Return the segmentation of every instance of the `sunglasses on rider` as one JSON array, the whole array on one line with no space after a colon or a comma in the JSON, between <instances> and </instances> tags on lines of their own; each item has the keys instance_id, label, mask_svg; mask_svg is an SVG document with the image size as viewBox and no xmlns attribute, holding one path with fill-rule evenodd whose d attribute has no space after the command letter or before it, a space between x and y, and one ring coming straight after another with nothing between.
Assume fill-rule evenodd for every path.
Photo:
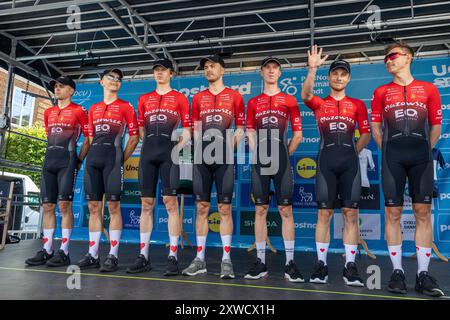
<instances>
[{"instance_id":1,"label":"sunglasses on rider","mask_svg":"<svg viewBox=\"0 0 450 320\"><path fill-rule=\"evenodd\" d=\"M406 56L407 54L400 52L394 52L392 53L391 53L385 56L384 61L384 63L387 63L387 61L393 60L399 57L400 56Z\"/></svg>"},{"instance_id":2,"label":"sunglasses on rider","mask_svg":"<svg viewBox=\"0 0 450 320\"><path fill-rule=\"evenodd\" d=\"M107 77L108 80L116 82L122 82L122 78L118 76L118 77L113 76L112 74L108 74Z\"/></svg>"}]
</instances>

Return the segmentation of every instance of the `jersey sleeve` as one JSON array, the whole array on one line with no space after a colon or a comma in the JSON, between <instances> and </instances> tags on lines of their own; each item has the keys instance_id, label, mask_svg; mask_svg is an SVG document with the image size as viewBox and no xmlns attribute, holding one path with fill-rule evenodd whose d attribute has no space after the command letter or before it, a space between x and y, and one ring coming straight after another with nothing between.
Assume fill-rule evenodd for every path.
<instances>
[{"instance_id":1,"label":"jersey sleeve","mask_svg":"<svg viewBox=\"0 0 450 320\"><path fill-rule=\"evenodd\" d=\"M48 119L50 111L51 108L47 108L44 112L44 122L46 135L48 138Z\"/></svg>"},{"instance_id":2,"label":"jersey sleeve","mask_svg":"<svg viewBox=\"0 0 450 320\"><path fill-rule=\"evenodd\" d=\"M191 127L191 122L190 107L189 102L185 95L180 93L178 99L179 114L181 119L181 124L183 128L187 128Z\"/></svg>"},{"instance_id":3,"label":"jersey sleeve","mask_svg":"<svg viewBox=\"0 0 450 320\"><path fill-rule=\"evenodd\" d=\"M249 101L247 106L246 125L246 129L251 130L257 129L255 127L255 106L254 101L253 99Z\"/></svg>"},{"instance_id":4,"label":"jersey sleeve","mask_svg":"<svg viewBox=\"0 0 450 320\"><path fill-rule=\"evenodd\" d=\"M235 126L238 127L244 127L245 125L245 107L244 100L241 94L236 92L234 99L234 103L235 121Z\"/></svg>"},{"instance_id":5,"label":"jersey sleeve","mask_svg":"<svg viewBox=\"0 0 450 320\"><path fill-rule=\"evenodd\" d=\"M197 94L193 96L192 103L192 126L194 130L198 130L197 125L198 121L200 121L200 114L199 116L200 108Z\"/></svg>"},{"instance_id":6,"label":"jersey sleeve","mask_svg":"<svg viewBox=\"0 0 450 320\"><path fill-rule=\"evenodd\" d=\"M428 118L430 126L436 125L440 125L442 122L442 113L441 98L438 90L436 86L432 84L431 83L429 87L428 108Z\"/></svg>"},{"instance_id":7,"label":"jersey sleeve","mask_svg":"<svg viewBox=\"0 0 450 320\"><path fill-rule=\"evenodd\" d=\"M90 137L94 137L94 133L93 118L93 111L94 107L92 106L91 106L88 112L88 136Z\"/></svg>"},{"instance_id":8,"label":"jersey sleeve","mask_svg":"<svg viewBox=\"0 0 450 320\"><path fill-rule=\"evenodd\" d=\"M138 126L140 127L144 127L145 121L144 115L145 113L145 107L143 102L143 98L141 95L138 100L138 118L137 116Z\"/></svg>"},{"instance_id":9,"label":"jersey sleeve","mask_svg":"<svg viewBox=\"0 0 450 320\"><path fill-rule=\"evenodd\" d=\"M370 125L368 119L368 115L365 103L363 101L359 100L358 99L357 117L358 127L360 134L370 133Z\"/></svg>"},{"instance_id":10,"label":"jersey sleeve","mask_svg":"<svg viewBox=\"0 0 450 320\"><path fill-rule=\"evenodd\" d=\"M378 90L377 88L373 94L373 95L371 103L371 121L379 123L382 122L382 95L383 97L382 91L379 87Z\"/></svg>"},{"instance_id":11,"label":"jersey sleeve","mask_svg":"<svg viewBox=\"0 0 450 320\"><path fill-rule=\"evenodd\" d=\"M292 131L302 131L302 121L299 108L298 103L295 97L294 96L290 96L289 110L291 123Z\"/></svg>"},{"instance_id":12,"label":"jersey sleeve","mask_svg":"<svg viewBox=\"0 0 450 320\"><path fill-rule=\"evenodd\" d=\"M323 104L324 100L317 96L313 96L311 100L307 101L308 100L304 100L304 104L309 108L314 111L315 110L319 109L322 104Z\"/></svg>"},{"instance_id":13,"label":"jersey sleeve","mask_svg":"<svg viewBox=\"0 0 450 320\"><path fill-rule=\"evenodd\" d=\"M78 114L78 120L84 137L88 137L89 135L89 129L88 114L85 108L84 108L80 106Z\"/></svg>"},{"instance_id":14,"label":"jersey sleeve","mask_svg":"<svg viewBox=\"0 0 450 320\"><path fill-rule=\"evenodd\" d=\"M138 130L138 125L135 110L129 102L126 106L125 113L125 119L127 123L128 131L129 136L133 136L138 135L139 131Z\"/></svg>"}]
</instances>

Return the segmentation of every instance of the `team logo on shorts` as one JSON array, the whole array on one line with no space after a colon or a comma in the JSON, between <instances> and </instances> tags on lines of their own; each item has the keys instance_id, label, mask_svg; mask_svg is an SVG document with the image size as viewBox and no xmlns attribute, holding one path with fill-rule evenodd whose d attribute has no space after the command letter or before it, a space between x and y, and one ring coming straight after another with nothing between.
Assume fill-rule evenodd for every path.
<instances>
[{"instance_id":1,"label":"team logo on shorts","mask_svg":"<svg viewBox=\"0 0 450 320\"><path fill-rule=\"evenodd\" d=\"M301 177L305 179L309 179L315 176L316 172L316 162L311 158L302 158L297 162L296 167L297 174Z\"/></svg>"}]
</instances>

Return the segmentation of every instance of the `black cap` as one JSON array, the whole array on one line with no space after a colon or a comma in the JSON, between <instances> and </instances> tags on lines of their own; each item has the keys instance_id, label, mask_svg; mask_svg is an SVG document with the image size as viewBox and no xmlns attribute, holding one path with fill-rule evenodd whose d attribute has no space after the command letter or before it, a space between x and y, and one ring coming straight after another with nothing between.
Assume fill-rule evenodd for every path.
<instances>
[{"instance_id":1,"label":"black cap","mask_svg":"<svg viewBox=\"0 0 450 320\"><path fill-rule=\"evenodd\" d=\"M70 78L66 76L61 76L56 79L57 80L52 80L50 81L50 85L53 89L56 83L60 83L64 85L67 85L71 87L75 90L76 90L76 85L74 81Z\"/></svg>"},{"instance_id":2,"label":"black cap","mask_svg":"<svg viewBox=\"0 0 450 320\"><path fill-rule=\"evenodd\" d=\"M153 65L152 69L154 69L158 66L161 66L167 69L175 70L174 69L174 68L171 60L167 59L161 59L154 62Z\"/></svg>"},{"instance_id":3,"label":"black cap","mask_svg":"<svg viewBox=\"0 0 450 320\"><path fill-rule=\"evenodd\" d=\"M330 64L329 73L330 73L334 70L340 68L345 69L350 75L350 65L347 61L343 60L335 60L337 61L333 61L331 65Z\"/></svg>"},{"instance_id":4,"label":"black cap","mask_svg":"<svg viewBox=\"0 0 450 320\"><path fill-rule=\"evenodd\" d=\"M104 71L101 76L102 79L105 75L106 75L113 72L118 74L121 79L123 78L123 73L120 69L114 68L113 69L109 69Z\"/></svg>"},{"instance_id":5,"label":"black cap","mask_svg":"<svg viewBox=\"0 0 450 320\"><path fill-rule=\"evenodd\" d=\"M277 64L281 67L281 63L278 58L274 57L268 57L264 59L261 63L261 68L262 68L267 64L271 62L273 62Z\"/></svg>"},{"instance_id":6,"label":"black cap","mask_svg":"<svg viewBox=\"0 0 450 320\"><path fill-rule=\"evenodd\" d=\"M221 66L225 68L225 63L222 57L218 55L211 55L213 56L206 57L200 60L200 66L203 70L205 64L207 61L211 61L215 63L219 63Z\"/></svg>"}]
</instances>

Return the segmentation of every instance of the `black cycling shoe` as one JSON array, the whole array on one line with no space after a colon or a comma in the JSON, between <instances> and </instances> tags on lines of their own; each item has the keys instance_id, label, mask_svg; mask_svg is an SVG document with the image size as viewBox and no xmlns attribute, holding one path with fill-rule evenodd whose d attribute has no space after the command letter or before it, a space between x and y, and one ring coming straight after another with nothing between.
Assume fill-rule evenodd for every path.
<instances>
[{"instance_id":1,"label":"black cycling shoe","mask_svg":"<svg viewBox=\"0 0 450 320\"><path fill-rule=\"evenodd\" d=\"M57 251L52 258L47 261L46 265L50 267L59 267L66 266L70 265L70 259L69 254L66 255L64 251L60 249L60 250Z\"/></svg>"},{"instance_id":2,"label":"black cycling shoe","mask_svg":"<svg viewBox=\"0 0 450 320\"><path fill-rule=\"evenodd\" d=\"M246 274L244 277L245 279L249 279L256 280L265 277L268 273L268 271L266 266L258 257L255 263L254 263L250 269Z\"/></svg>"},{"instance_id":3,"label":"black cycling shoe","mask_svg":"<svg viewBox=\"0 0 450 320\"><path fill-rule=\"evenodd\" d=\"M100 268L100 260L99 258L95 258L89 253L87 253L81 260L77 262L77 266L82 270L94 268Z\"/></svg>"},{"instance_id":4,"label":"black cycling shoe","mask_svg":"<svg viewBox=\"0 0 450 320\"><path fill-rule=\"evenodd\" d=\"M173 256L169 256L166 268L166 270L164 274L164 276L175 276L179 275L180 271L179 272L179 267L177 259Z\"/></svg>"},{"instance_id":5,"label":"black cycling shoe","mask_svg":"<svg viewBox=\"0 0 450 320\"><path fill-rule=\"evenodd\" d=\"M54 255L53 253L49 254L44 248L36 253L36 255L26 260L25 263L29 266L35 266L44 265L48 262L47 261L51 259Z\"/></svg>"},{"instance_id":6,"label":"black cycling shoe","mask_svg":"<svg viewBox=\"0 0 450 320\"><path fill-rule=\"evenodd\" d=\"M147 272L151 270L151 266L150 261L146 259L144 255L140 254L139 254L135 261L133 265L129 266L126 271L128 273L134 274L138 273Z\"/></svg>"},{"instance_id":7,"label":"black cycling shoe","mask_svg":"<svg viewBox=\"0 0 450 320\"><path fill-rule=\"evenodd\" d=\"M405 294L407 293L407 289L405 281L405 276L402 270L398 269L397 269L395 270L394 270L389 281L387 289L388 291L394 293Z\"/></svg>"},{"instance_id":8,"label":"black cycling shoe","mask_svg":"<svg viewBox=\"0 0 450 320\"><path fill-rule=\"evenodd\" d=\"M322 260L318 260L314 266L313 272L310 278L309 282L313 283L322 284L326 284L328 280L328 268Z\"/></svg>"},{"instance_id":9,"label":"black cycling shoe","mask_svg":"<svg viewBox=\"0 0 450 320\"><path fill-rule=\"evenodd\" d=\"M298 282L302 283L304 282L304 278L302 274L301 274L293 260L290 260L288 264L286 265L284 270L285 274L285 278L289 280L291 282Z\"/></svg>"},{"instance_id":10,"label":"black cycling shoe","mask_svg":"<svg viewBox=\"0 0 450 320\"><path fill-rule=\"evenodd\" d=\"M362 278L359 276L357 268L356 263L352 262L348 262L346 266L344 267L343 272L343 278L346 285L352 286L363 287L364 285Z\"/></svg>"},{"instance_id":11,"label":"black cycling shoe","mask_svg":"<svg viewBox=\"0 0 450 320\"><path fill-rule=\"evenodd\" d=\"M444 296L444 292L441 290L436 281L433 277L429 275L427 271L423 271L417 276L416 274L416 281L415 290L418 292L429 296L436 297Z\"/></svg>"},{"instance_id":12,"label":"black cycling shoe","mask_svg":"<svg viewBox=\"0 0 450 320\"><path fill-rule=\"evenodd\" d=\"M118 270L119 269L118 264L118 258L116 257L112 254L108 254L104 262L99 271L102 272L113 272Z\"/></svg>"}]
</instances>

